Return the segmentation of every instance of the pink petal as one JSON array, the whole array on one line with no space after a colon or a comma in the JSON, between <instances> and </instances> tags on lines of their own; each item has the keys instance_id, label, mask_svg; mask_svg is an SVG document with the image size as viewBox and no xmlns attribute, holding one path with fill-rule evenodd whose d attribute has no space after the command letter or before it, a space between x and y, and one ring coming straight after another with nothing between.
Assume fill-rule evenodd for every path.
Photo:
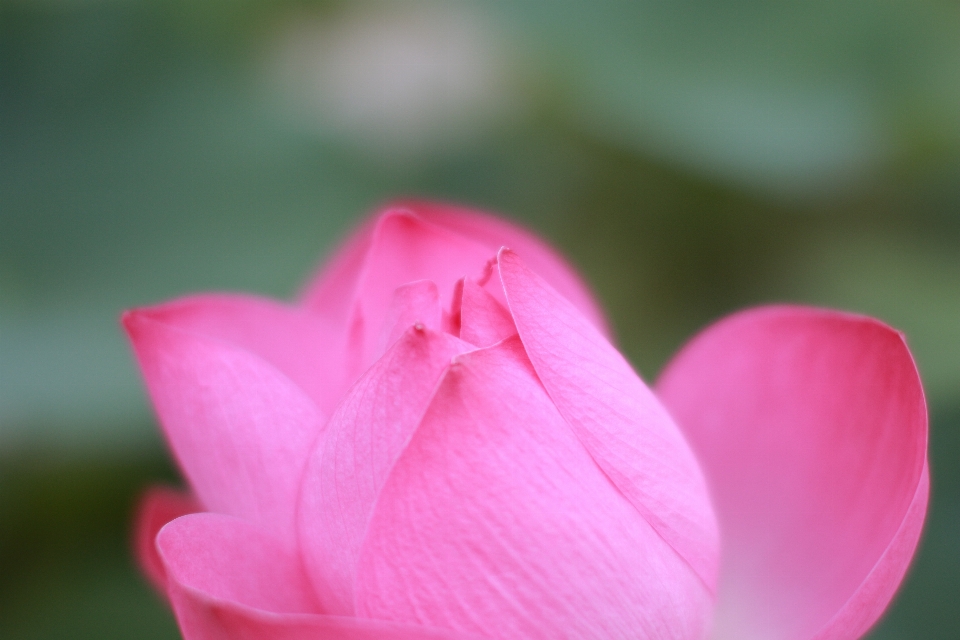
<instances>
[{"instance_id":1,"label":"pink petal","mask_svg":"<svg viewBox=\"0 0 960 640\"><path fill-rule=\"evenodd\" d=\"M328 416L349 384L343 373L342 329L335 329L329 321L298 308L251 296L231 294L202 294L179 299L153 307L135 310L135 314L148 316L155 321L209 338L224 341L247 350L273 365L301 387Z\"/></svg>"},{"instance_id":2,"label":"pink petal","mask_svg":"<svg viewBox=\"0 0 960 640\"><path fill-rule=\"evenodd\" d=\"M504 246L509 246L526 260L530 266L571 302L605 335L610 335L608 324L598 305L578 274L553 248L526 229L490 214L451 204L418 200L404 200L390 204L369 219L348 238L305 288L301 296L304 306L319 312L341 324L345 324L356 292L362 291L361 274L369 254L376 251L372 246L383 218L395 215L406 215L420 220L423 225L436 231L446 231L446 237L455 236L472 245L482 247L483 261ZM443 295L447 294L449 282L438 280L431 272L406 273L407 279L394 278L393 288L411 280L430 279L436 281ZM462 271L454 279L467 275L473 275L482 267L482 262ZM456 257L450 266L458 263Z\"/></svg>"},{"instance_id":3,"label":"pink petal","mask_svg":"<svg viewBox=\"0 0 960 640\"><path fill-rule=\"evenodd\" d=\"M906 569L920 533L927 496L925 475L927 416L918 374L901 334L872 319L829 311L795 307L767 307L738 314L711 327L685 347L665 371L656 389L694 445L713 489L725 542L716 626L717 636L731 635L740 638L855 638L874 622L888 602Z\"/></svg>"},{"instance_id":4,"label":"pink petal","mask_svg":"<svg viewBox=\"0 0 960 640\"><path fill-rule=\"evenodd\" d=\"M295 535L294 512L301 475L312 444L325 423L317 407L292 380L264 360L242 348L167 324L147 310L129 312L123 317L164 432L195 494L208 510L239 516L291 538Z\"/></svg>"},{"instance_id":5,"label":"pink petal","mask_svg":"<svg viewBox=\"0 0 960 640\"><path fill-rule=\"evenodd\" d=\"M436 284L427 280L420 280L400 286L395 291L381 329L381 336L377 356L381 355L412 326L418 324L435 331L441 329L442 312L439 293Z\"/></svg>"},{"instance_id":6,"label":"pink petal","mask_svg":"<svg viewBox=\"0 0 960 640\"><path fill-rule=\"evenodd\" d=\"M577 309L525 266L516 254L505 249L499 253L499 269L509 306L527 353L539 377L559 411L600 468L658 534L694 569L711 593L715 588L719 556L719 540L717 526L702 472L687 442L662 405L619 353Z\"/></svg>"},{"instance_id":7,"label":"pink petal","mask_svg":"<svg viewBox=\"0 0 960 640\"><path fill-rule=\"evenodd\" d=\"M156 547L156 537L161 528L172 520L184 515L201 511L201 507L194 498L185 492L166 487L155 486L148 489L140 499L134 521L133 541L136 558L141 569L156 589L162 593L166 592L166 572Z\"/></svg>"},{"instance_id":8,"label":"pink petal","mask_svg":"<svg viewBox=\"0 0 960 640\"><path fill-rule=\"evenodd\" d=\"M929 470L926 463L917 490L905 517L893 539L858 589L823 629L815 636L817 640L840 640L850 638L858 638L865 634L881 615L902 581L918 543L927 507L929 492Z\"/></svg>"},{"instance_id":9,"label":"pink petal","mask_svg":"<svg viewBox=\"0 0 960 640\"><path fill-rule=\"evenodd\" d=\"M301 487L299 522L300 542L305 565L325 610L330 613L348 615L353 614L353 582L359 550L374 503L394 461L416 427L441 374L453 357L470 347L450 335L415 327L409 329L390 349L352 388L330 420L323 440L318 442L311 456Z\"/></svg>"},{"instance_id":10,"label":"pink petal","mask_svg":"<svg viewBox=\"0 0 960 640\"><path fill-rule=\"evenodd\" d=\"M565 423L537 379L516 337L492 347L458 356L441 383L420 426L397 461L382 490L362 548L357 575L356 598L358 615L448 628L506 638L605 638L618 637L701 638L710 609L710 598L699 579L610 483Z\"/></svg>"},{"instance_id":11,"label":"pink petal","mask_svg":"<svg viewBox=\"0 0 960 640\"><path fill-rule=\"evenodd\" d=\"M555 249L529 231L506 220L481 211L453 204L418 200L397 201L394 206L407 208L433 223L446 227L483 244L494 252L505 245L521 256L530 267L566 298L606 336L610 336L610 331L604 315L591 292L578 274Z\"/></svg>"},{"instance_id":12,"label":"pink petal","mask_svg":"<svg viewBox=\"0 0 960 640\"><path fill-rule=\"evenodd\" d=\"M330 616L318 613L297 557L287 548L249 523L229 516L206 513L181 518L167 525L158 536L158 546L170 577L169 594L184 637L188 640L315 640L322 638L358 640L403 640L453 638L454 634L439 630L378 621Z\"/></svg>"},{"instance_id":13,"label":"pink petal","mask_svg":"<svg viewBox=\"0 0 960 640\"><path fill-rule=\"evenodd\" d=\"M462 340L479 347L489 346L518 332L509 313L492 295L470 278L465 278L462 290L460 306L460 336Z\"/></svg>"},{"instance_id":14,"label":"pink petal","mask_svg":"<svg viewBox=\"0 0 960 640\"><path fill-rule=\"evenodd\" d=\"M157 538L157 545L171 583L205 594L209 597L253 608L279 613L319 613L311 589L294 549L250 523L236 517L212 513L198 513L178 518L163 528Z\"/></svg>"},{"instance_id":15,"label":"pink petal","mask_svg":"<svg viewBox=\"0 0 960 640\"><path fill-rule=\"evenodd\" d=\"M402 210L391 210L379 218L357 287L356 300L350 325L350 351L359 356L359 362L351 363L353 373L358 376L375 360L377 343L396 289L400 286L417 280L428 280L434 282L442 297L451 295L455 284L461 277L479 272L490 257L491 251L483 246Z\"/></svg>"}]
</instances>

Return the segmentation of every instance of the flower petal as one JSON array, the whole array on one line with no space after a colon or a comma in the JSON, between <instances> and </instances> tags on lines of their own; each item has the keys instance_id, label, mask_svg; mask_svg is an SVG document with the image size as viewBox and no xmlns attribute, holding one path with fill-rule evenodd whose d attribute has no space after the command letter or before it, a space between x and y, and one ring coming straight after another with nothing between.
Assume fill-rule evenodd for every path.
<instances>
[{"instance_id":1,"label":"flower petal","mask_svg":"<svg viewBox=\"0 0 960 640\"><path fill-rule=\"evenodd\" d=\"M381 250L375 247L384 220L397 215L419 220L421 229L432 229L422 235L421 242L433 237L442 239L440 245L433 246L433 251L440 250L435 261L429 252L419 252L412 261L401 264L401 271L383 276L392 280L387 292L406 282L423 279L434 280L445 295L452 283L448 277L438 277L435 270L423 270L423 257L441 266L441 273L451 272L454 279L477 273L487 259L504 246L509 246L524 258L530 266L571 302L606 336L610 335L608 323L590 291L576 272L552 247L522 227L484 212L446 203L417 200L401 200L388 205L372 216L348 238L305 287L301 299L304 306L329 318L339 325L346 325L355 298L368 284L363 284L365 265L372 255ZM465 255L466 261L455 255L460 242L479 249L480 262L475 264ZM443 245L453 237L460 239L448 245L454 251L448 251ZM464 262L471 268L462 270ZM410 242L400 244L409 247Z\"/></svg>"},{"instance_id":2,"label":"flower petal","mask_svg":"<svg viewBox=\"0 0 960 640\"><path fill-rule=\"evenodd\" d=\"M442 372L454 356L470 347L450 335L413 326L356 383L329 421L325 436L314 448L301 487L298 523L300 543L305 565L321 602L328 613L353 615L353 581L360 547L374 503L394 461L416 427Z\"/></svg>"},{"instance_id":3,"label":"flower petal","mask_svg":"<svg viewBox=\"0 0 960 640\"><path fill-rule=\"evenodd\" d=\"M609 482L563 420L537 379L516 337L494 346L458 356L442 380L422 422L394 466L378 500L360 555L356 585L357 613L361 616L425 624L507 638L701 637L707 623L711 600L698 577Z\"/></svg>"},{"instance_id":4,"label":"flower petal","mask_svg":"<svg viewBox=\"0 0 960 640\"><path fill-rule=\"evenodd\" d=\"M247 350L273 365L303 389L328 416L334 409L348 383L342 371L344 355L341 336L330 322L304 310L253 296L230 294L203 294L182 298L153 307L134 310L133 314L147 316L155 321L209 338L224 341Z\"/></svg>"},{"instance_id":5,"label":"flower petal","mask_svg":"<svg viewBox=\"0 0 960 640\"><path fill-rule=\"evenodd\" d=\"M913 500L901 525L890 544L858 589L825 627L816 636L816 640L839 640L862 637L881 615L903 579L919 540L926 512L929 494L929 470L926 463Z\"/></svg>"},{"instance_id":6,"label":"flower petal","mask_svg":"<svg viewBox=\"0 0 960 640\"><path fill-rule=\"evenodd\" d=\"M566 298L606 336L610 337L610 331L604 315L591 292L577 273L558 252L530 231L496 216L474 209L452 204L419 200L397 201L394 206L407 208L433 223L452 230L483 244L490 249L491 255L505 245L521 256L530 267Z\"/></svg>"},{"instance_id":7,"label":"flower petal","mask_svg":"<svg viewBox=\"0 0 960 640\"><path fill-rule=\"evenodd\" d=\"M470 278L464 278L460 306L460 336L462 340L478 347L487 347L518 332L509 313L492 295Z\"/></svg>"},{"instance_id":8,"label":"flower petal","mask_svg":"<svg viewBox=\"0 0 960 640\"><path fill-rule=\"evenodd\" d=\"M441 329L442 312L439 293L435 283L428 280L420 280L400 286L395 291L382 326L377 357L381 356L395 341L413 325L418 324L435 331Z\"/></svg>"},{"instance_id":9,"label":"flower petal","mask_svg":"<svg viewBox=\"0 0 960 640\"><path fill-rule=\"evenodd\" d=\"M294 512L301 475L311 446L325 423L317 406L287 376L257 356L235 345L168 325L149 311L130 311L123 317L154 405L172 449L199 501L209 510L238 516L292 538L295 534Z\"/></svg>"},{"instance_id":10,"label":"flower petal","mask_svg":"<svg viewBox=\"0 0 960 640\"><path fill-rule=\"evenodd\" d=\"M542 383L563 416L597 464L650 525L694 570L711 592L715 589L719 557L719 540L717 526L703 475L687 442L663 406L614 347L577 309L534 273L510 250L501 250L498 259L500 274L509 307L528 355Z\"/></svg>"},{"instance_id":11,"label":"flower petal","mask_svg":"<svg viewBox=\"0 0 960 640\"><path fill-rule=\"evenodd\" d=\"M660 379L656 389L694 445L713 489L725 541L715 638L811 638L824 629L824 638L855 638L880 615L903 575L919 536L927 495L925 476L927 416L918 374L902 336L876 320L837 312L797 307L768 307L737 314L707 329L680 352Z\"/></svg>"},{"instance_id":12,"label":"flower petal","mask_svg":"<svg viewBox=\"0 0 960 640\"><path fill-rule=\"evenodd\" d=\"M358 376L375 360L377 343L395 291L400 286L413 281L426 280L434 282L441 295L451 295L457 281L464 276L479 272L492 254L487 248L457 234L429 223L405 210L390 210L379 218L357 287L355 304L350 321L349 352L355 354L360 360L349 364L351 373Z\"/></svg>"},{"instance_id":13,"label":"flower petal","mask_svg":"<svg viewBox=\"0 0 960 640\"><path fill-rule=\"evenodd\" d=\"M136 557L141 569L156 589L162 593L166 593L166 572L156 547L156 537L161 528L172 520L184 515L201 511L202 508L192 496L185 492L166 487L156 486L148 489L140 499L134 521L133 541Z\"/></svg>"},{"instance_id":14,"label":"flower petal","mask_svg":"<svg viewBox=\"0 0 960 640\"><path fill-rule=\"evenodd\" d=\"M248 523L229 516L206 513L181 518L168 524L158 536L158 545L170 577L169 594L184 637L188 640L313 640L320 638L335 638L341 640L401 640L454 638L454 634L445 631L378 621L330 616L317 613L298 559L288 548Z\"/></svg>"},{"instance_id":15,"label":"flower petal","mask_svg":"<svg viewBox=\"0 0 960 640\"><path fill-rule=\"evenodd\" d=\"M312 590L293 547L288 546L251 523L236 517L213 513L198 513L178 518L163 528L157 538L157 545L172 584L198 591L216 599L276 613L318 613L319 609L313 598Z\"/></svg>"}]
</instances>

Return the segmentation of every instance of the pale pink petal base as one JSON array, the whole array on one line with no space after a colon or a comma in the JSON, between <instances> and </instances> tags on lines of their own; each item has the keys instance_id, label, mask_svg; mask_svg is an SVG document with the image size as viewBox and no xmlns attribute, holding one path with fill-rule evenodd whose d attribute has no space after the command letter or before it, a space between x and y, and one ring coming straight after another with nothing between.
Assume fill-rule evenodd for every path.
<instances>
[{"instance_id":1,"label":"pale pink petal base","mask_svg":"<svg viewBox=\"0 0 960 640\"><path fill-rule=\"evenodd\" d=\"M901 335L876 320L837 312L797 307L768 307L741 313L719 322L692 341L665 370L656 390L687 434L704 467L716 502L725 544L714 638L763 639L856 638L868 628L888 604L913 554L922 525L928 490L926 475L927 414L917 370Z\"/></svg>"}]
</instances>

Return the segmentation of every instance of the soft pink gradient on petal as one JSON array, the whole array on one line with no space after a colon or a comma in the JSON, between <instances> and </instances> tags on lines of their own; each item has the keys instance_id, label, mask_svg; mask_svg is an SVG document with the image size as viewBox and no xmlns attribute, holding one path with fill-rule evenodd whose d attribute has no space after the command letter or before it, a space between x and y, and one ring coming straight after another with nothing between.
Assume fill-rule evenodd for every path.
<instances>
[{"instance_id":1,"label":"soft pink gradient on petal","mask_svg":"<svg viewBox=\"0 0 960 640\"><path fill-rule=\"evenodd\" d=\"M711 594L715 590L720 552L717 525L704 477L690 447L666 410L616 349L576 308L525 266L516 253L503 249L499 255L499 269L506 297L524 347L541 381L562 415L597 464L650 525L695 571Z\"/></svg>"},{"instance_id":2,"label":"soft pink gradient on petal","mask_svg":"<svg viewBox=\"0 0 960 640\"><path fill-rule=\"evenodd\" d=\"M556 250L543 240L525 228L489 213L455 204L411 199L394 202L394 206L406 207L429 220L480 242L491 249L491 255L504 246L510 248L522 257L530 267L573 304L608 338L611 334L605 316L590 290L581 277Z\"/></svg>"},{"instance_id":3,"label":"soft pink gradient on petal","mask_svg":"<svg viewBox=\"0 0 960 640\"><path fill-rule=\"evenodd\" d=\"M350 616L354 611L353 584L359 550L374 503L393 463L419 422L441 374L454 356L471 347L449 334L435 332L421 326L410 328L360 379L347 395L329 422L325 437L317 443L309 461L301 489L298 523L300 544L305 565L321 602L328 613Z\"/></svg>"},{"instance_id":4,"label":"soft pink gradient on petal","mask_svg":"<svg viewBox=\"0 0 960 640\"><path fill-rule=\"evenodd\" d=\"M418 324L435 331L441 330L442 312L439 292L435 283L428 280L420 280L400 286L395 291L382 326L377 354L378 358L402 335L411 327Z\"/></svg>"},{"instance_id":5,"label":"soft pink gradient on petal","mask_svg":"<svg viewBox=\"0 0 960 640\"><path fill-rule=\"evenodd\" d=\"M478 347L490 346L516 333L517 330L509 313L492 295L470 278L466 278L463 283L460 305L460 337L465 341Z\"/></svg>"},{"instance_id":6,"label":"soft pink gradient on petal","mask_svg":"<svg viewBox=\"0 0 960 640\"><path fill-rule=\"evenodd\" d=\"M832 311L795 307L767 307L737 314L707 329L680 352L659 380L657 392L688 435L704 467L717 505L725 545L714 638L763 639L854 638L869 627L886 606L911 558L922 524L927 496L925 475L927 415L917 370L901 335L876 320Z\"/></svg>"},{"instance_id":7,"label":"soft pink gradient on petal","mask_svg":"<svg viewBox=\"0 0 960 640\"><path fill-rule=\"evenodd\" d=\"M155 306L136 310L132 313L146 315L155 321L211 339L223 341L247 350L273 365L301 387L328 416L334 409L348 382L343 374L344 358L341 332L330 321L302 309L267 299L246 295L218 293L188 296Z\"/></svg>"},{"instance_id":8,"label":"soft pink gradient on petal","mask_svg":"<svg viewBox=\"0 0 960 640\"><path fill-rule=\"evenodd\" d=\"M320 613L312 591L295 550L247 521L231 516L212 513L197 513L179 518L166 525L157 536L157 546L171 582L202 592L213 598L277 613Z\"/></svg>"},{"instance_id":9,"label":"soft pink gradient on petal","mask_svg":"<svg viewBox=\"0 0 960 640\"><path fill-rule=\"evenodd\" d=\"M166 594L166 572L156 547L156 537L161 528L172 520L184 515L200 511L203 509L191 495L183 491L167 487L155 486L146 490L139 501L134 519L133 536L134 550L139 566L154 587L161 593Z\"/></svg>"},{"instance_id":10,"label":"soft pink gradient on petal","mask_svg":"<svg viewBox=\"0 0 960 640\"><path fill-rule=\"evenodd\" d=\"M184 473L200 502L209 510L242 517L280 535L295 539L295 505L302 472L312 445L325 423L315 403L283 373L253 353L229 343L180 329L154 317L149 309L125 313L124 322L165 434Z\"/></svg>"},{"instance_id":11,"label":"soft pink gradient on petal","mask_svg":"<svg viewBox=\"0 0 960 640\"><path fill-rule=\"evenodd\" d=\"M463 637L447 631L379 621L331 616L319 613L297 557L284 546L252 525L236 518L215 514L205 513L183 517L168 524L158 536L158 547L169 575L169 595L185 640L315 640L326 638L341 640L436 640Z\"/></svg>"},{"instance_id":12,"label":"soft pink gradient on petal","mask_svg":"<svg viewBox=\"0 0 960 640\"><path fill-rule=\"evenodd\" d=\"M557 411L538 380L516 336L493 347L458 356L443 379L420 426L398 460L380 494L361 552L356 584L357 612L360 616L432 625L501 638L702 638L712 601L698 577L609 482Z\"/></svg>"}]
</instances>

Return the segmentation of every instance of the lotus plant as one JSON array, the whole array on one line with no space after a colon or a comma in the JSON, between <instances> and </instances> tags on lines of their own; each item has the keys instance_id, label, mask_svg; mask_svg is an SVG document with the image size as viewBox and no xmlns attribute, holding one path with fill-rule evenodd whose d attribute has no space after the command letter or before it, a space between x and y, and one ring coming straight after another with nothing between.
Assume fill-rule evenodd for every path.
<instances>
[{"instance_id":1,"label":"lotus plant","mask_svg":"<svg viewBox=\"0 0 960 640\"><path fill-rule=\"evenodd\" d=\"M791 306L762 307L735 314L708 328L681 349L651 389L614 347L606 320L581 278L554 250L530 233L493 216L453 205L403 201L384 208L346 239L293 304L234 294L203 294L128 312L122 316L160 423L190 490L153 489L142 501L136 527L138 556L150 580L168 597L185 639L241 638L251 640L466 638L677 638L823 640L858 638L878 619L904 576L921 532L928 498L927 415L917 370L902 335L874 319L837 311Z\"/></svg>"}]
</instances>

